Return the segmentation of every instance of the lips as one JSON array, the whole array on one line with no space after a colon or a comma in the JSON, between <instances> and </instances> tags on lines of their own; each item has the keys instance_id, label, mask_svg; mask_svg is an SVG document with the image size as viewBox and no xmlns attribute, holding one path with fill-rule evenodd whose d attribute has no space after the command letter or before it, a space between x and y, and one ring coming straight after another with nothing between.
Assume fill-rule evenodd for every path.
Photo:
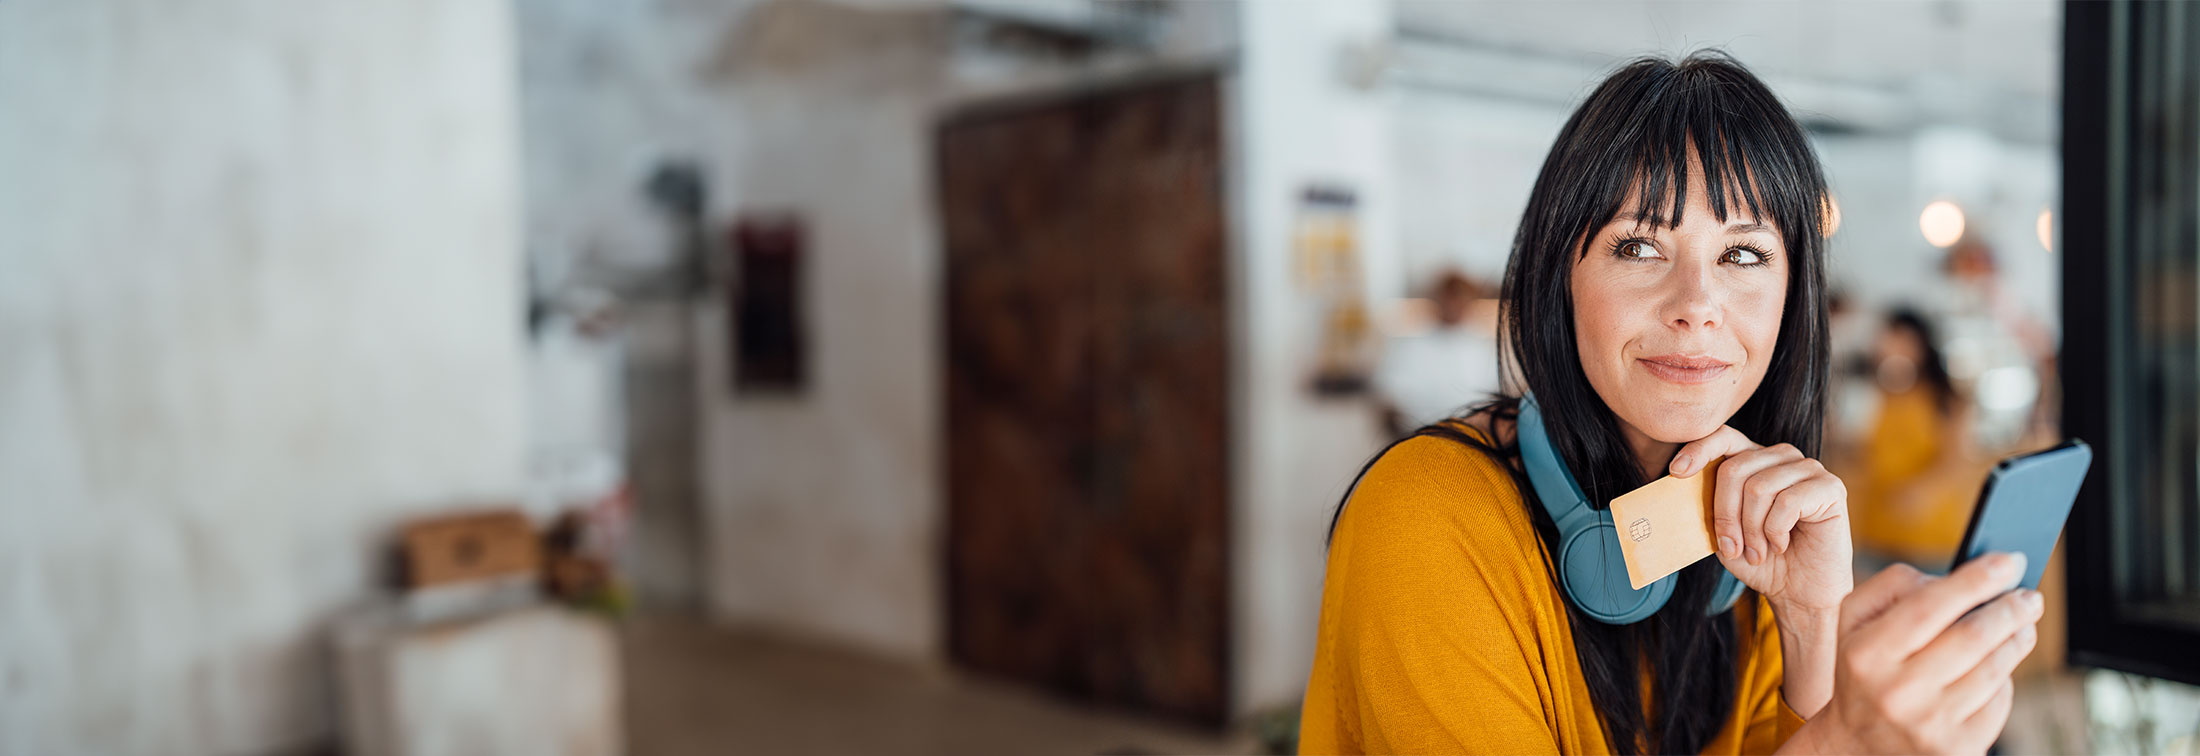
<instances>
[{"instance_id":1,"label":"lips","mask_svg":"<svg viewBox=\"0 0 2200 756\"><path fill-rule=\"evenodd\" d=\"M1669 382L1686 385L1707 383L1718 378L1731 367L1731 363L1706 355L1668 354L1641 358L1637 358L1637 363L1654 376Z\"/></svg>"}]
</instances>

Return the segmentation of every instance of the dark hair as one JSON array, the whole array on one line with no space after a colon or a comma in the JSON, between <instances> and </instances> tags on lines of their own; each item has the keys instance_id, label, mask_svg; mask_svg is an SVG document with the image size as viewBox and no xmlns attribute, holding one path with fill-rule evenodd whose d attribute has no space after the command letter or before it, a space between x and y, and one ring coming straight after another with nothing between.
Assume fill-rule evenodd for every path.
<instances>
[{"instance_id":1,"label":"dark hair","mask_svg":"<svg viewBox=\"0 0 2200 756\"><path fill-rule=\"evenodd\" d=\"M1725 53L1705 50L1676 62L1644 57L1617 69L1566 121L1535 181L1511 250L1503 285L1507 324L1500 356L1526 383L1462 411L1491 415L1491 428L1516 416L1522 388L1538 396L1551 440L1595 507L1606 508L1611 499L1646 482L1614 415L1589 384L1577 354L1570 283L1572 267L1588 253L1588 234L1627 210L1653 222L1678 227L1686 201L1691 147L1718 221L1739 206L1777 226L1790 262L1786 307L1765 379L1727 424L1761 444L1789 443L1813 458L1819 454L1829 359L1822 222L1827 187L1816 156L1799 125L1763 83ZM1734 706L1738 678L1737 631L1731 612L1708 618L1704 612L1719 571L1717 560L1704 560L1683 570L1673 597L1651 618L1629 625L1603 625L1567 603L1576 650L1595 707L1612 746L1617 752L1697 753L1715 737ZM1555 550L1557 529L1516 467L1517 441L1473 438L1453 424L1437 423L1414 432L1467 445L1508 464L1541 540ZM1641 685L1643 659L1648 658L1656 712L1646 711ZM1637 207L1622 208L1630 189L1640 189ZM1754 612L1754 597L1738 605Z\"/></svg>"},{"instance_id":2,"label":"dark hair","mask_svg":"<svg viewBox=\"0 0 2200 756\"><path fill-rule=\"evenodd\" d=\"M1889 314L1886 325L1889 330L1909 330L1920 343L1921 364L1917 365L1918 377L1933 393L1936 408L1943 414L1952 413L1958 396L1948 371L1945 359L1939 348L1935 330L1925 315L1913 308L1899 306Z\"/></svg>"}]
</instances>

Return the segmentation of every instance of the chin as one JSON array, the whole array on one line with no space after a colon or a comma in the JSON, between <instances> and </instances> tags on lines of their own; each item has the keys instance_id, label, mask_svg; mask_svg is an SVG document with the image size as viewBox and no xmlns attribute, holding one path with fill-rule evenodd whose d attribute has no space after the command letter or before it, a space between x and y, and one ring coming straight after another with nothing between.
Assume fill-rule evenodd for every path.
<instances>
[{"instance_id":1,"label":"chin","mask_svg":"<svg viewBox=\"0 0 2200 756\"><path fill-rule=\"evenodd\" d=\"M1727 423L1734 412L1727 409L1727 397L1699 401L1683 401L1661 402L1657 406L1637 407L1614 407L1616 413L1625 421L1652 439L1662 442L1683 444L1707 437Z\"/></svg>"}]
</instances>

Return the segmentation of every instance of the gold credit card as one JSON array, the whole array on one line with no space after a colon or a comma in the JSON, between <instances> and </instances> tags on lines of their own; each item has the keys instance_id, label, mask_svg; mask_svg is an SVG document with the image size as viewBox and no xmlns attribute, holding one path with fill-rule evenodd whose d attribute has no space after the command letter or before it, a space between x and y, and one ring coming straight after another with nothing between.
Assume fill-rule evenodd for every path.
<instances>
[{"instance_id":1,"label":"gold credit card","mask_svg":"<svg viewBox=\"0 0 2200 756\"><path fill-rule=\"evenodd\" d=\"M1612 500L1610 507L1632 586L1636 590L1714 553L1711 525L1713 484L1722 456L1688 478L1667 476Z\"/></svg>"}]
</instances>

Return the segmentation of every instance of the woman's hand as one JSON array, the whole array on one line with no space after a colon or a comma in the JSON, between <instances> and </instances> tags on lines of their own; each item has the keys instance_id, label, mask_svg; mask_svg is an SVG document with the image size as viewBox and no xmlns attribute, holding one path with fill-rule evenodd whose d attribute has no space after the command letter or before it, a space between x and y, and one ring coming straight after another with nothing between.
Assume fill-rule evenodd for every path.
<instances>
[{"instance_id":1,"label":"woman's hand","mask_svg":"<svg viewBox=\"0 0 2200 756\"><path fill-rule=\"evenodd\" d=\"M1854 586L1853 552L1847 516L1847 491L1840 479L1787 443L1764 448L1727 425L1711 435L1683 446L1669 465L1670 473L1681 478L1697 474L1710 460L1727 457L1716 469L1713 498L1713 536L1721 563L1737 578L1766 598L1781 615L1820 614L1830 618Z\"/></svg>"},{"instance_id":2,"label":"woman's hand","mask_svg":"<svg viewBox=\"0 0 2200 756\"><path fill-rule=\"evenodd\" d=\"M1865 582L1841 605L1834 694L1830 703L1780 750L1791 753L1983 753L2001 733L2011 710L2013 687L2009 674L2034 647L2043 604L2037 590L2012 590L2024 572L2024 555L2001 553L1968 562L1946 578L1935 578L1898 563Z\"/></svg>"}]
</instances>

